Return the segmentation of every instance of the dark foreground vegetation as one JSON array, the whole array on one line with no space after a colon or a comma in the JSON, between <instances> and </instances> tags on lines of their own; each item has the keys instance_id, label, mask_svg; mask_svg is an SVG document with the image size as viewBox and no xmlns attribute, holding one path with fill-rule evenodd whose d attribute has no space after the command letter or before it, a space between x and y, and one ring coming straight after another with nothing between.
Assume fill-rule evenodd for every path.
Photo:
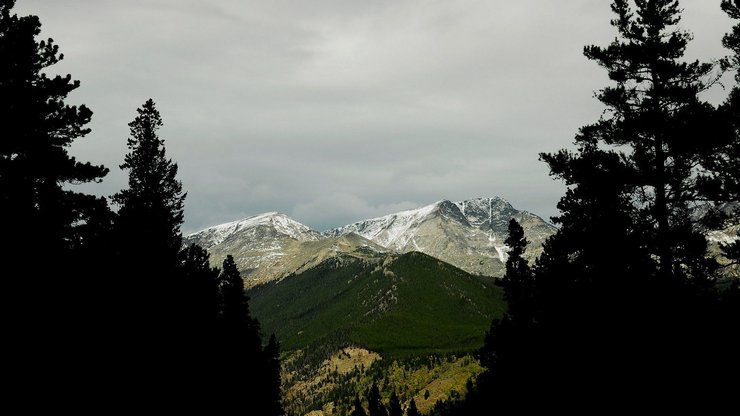
<instances>
[{"instance_id":1,"label":"dark foreground vegetation","mask_svg":"<svg viewBox=\"0 0 740 416\"><path fill-rule=\"evenodd\" d=\"M558 230L533 266L521 259L526 243L520 226L512 220L507 245L511 248L502 285L509 312L491 324L478 358L487 370L469 383L466 395L438 403L432 415L520 414L539 409L602 412L617 409L665 409L691 405L737 407L739 365L740 289L728 272L740 262L740 242L722 245L721 261L708 253L707 232L738 224L740 181L740 23L723 40L731 56L713 63L685 62L682 57L691 36L679 28L681 10L677 0L613 0L616 40L606 47L586 46L584 55L606 70L612 83L596 94L606 109L603 118L579 130L572 150L540 155L553 174L569 186L559 205ZM21 402L28 413L45 410L108 413L121 409L136 412L208 408L207 413L282 414L277 340L263 340L259 323L251 316L242 280L231 257L219 269L210 267L208 253L199 246L182 247L184 191L158 132L163 122L152 99L145 102L130 125L129 149L120 167L129 173L128 186L107 200L77 191L76 185L103 180L109 169L70 157L68 147L89 133L90 109L67 105L66 96L80 85L69 76L51 76L45 71L63 58L53 40L39 40L40 22L35 16L19 17L13 13L14 0L0 0L0 217L5 221L2 242L3 370L10 399ZM396 393L384 401L376 384L354 398L352 415L417 415L415 400L402 403ZM735 74L726 102L716 107L700 98L726 72ZM722 8L734 21L740 20L740 0L722 0ZM362 329L389 345L381 328L366 327Z\"/></svg>"}]
</instances>

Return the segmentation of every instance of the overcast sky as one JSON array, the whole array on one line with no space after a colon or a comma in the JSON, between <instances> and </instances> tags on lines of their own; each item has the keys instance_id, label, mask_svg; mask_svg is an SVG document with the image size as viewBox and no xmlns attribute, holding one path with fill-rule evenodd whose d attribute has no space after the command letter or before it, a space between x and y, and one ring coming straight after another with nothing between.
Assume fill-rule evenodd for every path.
<instances>
[{"instance_id":1,"label":"overcast sky","mask_svg":"<svg viewBox=\"0 0 740 416\"><path fill-rule=\"evenodd\" d=\"M482 196L502 196L515 206L548 218L557 213L555 205L565 189L550 177L536 154L568 146L580 126L597 120L603 109L592 93L608 83L605 72L581 55L584 44L606 45L614 36L608 0L262 0L18 0L17 14L38 14L43 25L42 37L53 37L66 57L52 72L69 73L82 84L67 102L87 105L93 110L92 133L75 144L71 152L82 160L106 164L112 171L102 184L84 188L90 192L108 196L125 185L126 175L117 168L126 152L127 124L134 118L136 109L150 97L156 101L166 123L161 132L169 154L179 165L181 179L187 192L185 233L267 211L279 211L320 230L445 199L458 200ZM688 53L691 58L711 59L725 55L719 40L732 24L719 8L720 0L683 0L684 26L696 35ZM720 101L725 93L718 89L709 93L709 100Z\"/></svg>"}]
</instances>

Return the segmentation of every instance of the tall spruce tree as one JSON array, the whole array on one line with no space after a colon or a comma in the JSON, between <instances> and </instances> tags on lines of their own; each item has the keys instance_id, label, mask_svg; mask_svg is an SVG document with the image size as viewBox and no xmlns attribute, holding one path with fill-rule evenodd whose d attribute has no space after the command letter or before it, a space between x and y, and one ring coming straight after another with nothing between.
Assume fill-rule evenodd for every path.
<instances>
[{"instance_id":1,"label":"tall spruce tree","mask_svg":"<svg viewBox=\"0 0 740 416\"><path fill-rule=\"evenodd\" d=\"M164 123L152 99L148 99L138 111L135 119L129 124L130 136L127 141L128 151L120 168L128 171L128 187L112 197L119 209L115 224L115 232L118 244L122 278L126 282L133 309L126 318L134 331L147 333L155 338L172 337L181 329L181 287L176 282L180 272L180 253L182 246L182 237L180 227L183 221L183 206L185 197L181 183L177 178L178 165L166 157L165 142L157 133Z\"/></svg>"},{"instance_id":2,"label":"tall spruce tree","mask_svg":"<svg viewBox=\"0 0 740 416\"><path fill-rule=\"evenodd\" d=\"M151 99L137 110L137 117L129 124L130 134L127 143L129 150L120 167L128 172L128 187L111 197L120 208L113 224L118 267L112 271L120 285L116 293L120 307L117 321L120 327L120 347L126 351L120 362L126 377L139 379L131 399L154 400L162 404L203 385L196 382L192 369L181 364L189 357L197 361L197 346L187 341L192 329L188 315L188 285L182 281L183 269L181 262L182 237L180 227L183 221L183 206L185 195L177 175L177 165L166 157L165 142L157 133L164 122ZM168 392L160 392L161 385L173 386Z\"/></svg>"},{"instance_id":3,"label":"tall spruce tree","mask_svg":"<svg viewBox=\"0 0 740 416\"><path fill-rule=\"evenodd\" d=\"M171 270L175 269L179 259L178 255L182 246L182 235L180 229L184 217L183 210L185 196L181 182L177 179L178 165L167 158L163 139L159 138L158 131L163 125L162 118L153 101L149 98L141 108L137 109L138 116L129 124L131 134L126 144L130 150L120 168L128 171L128 188L122 190L113 197L114 202L120 206L117 224L119 233L124 237L126 243L134 243L149 250L137 250L138 254L153 258L158 258L158 263Z\"/></svg>"}]
</instances>

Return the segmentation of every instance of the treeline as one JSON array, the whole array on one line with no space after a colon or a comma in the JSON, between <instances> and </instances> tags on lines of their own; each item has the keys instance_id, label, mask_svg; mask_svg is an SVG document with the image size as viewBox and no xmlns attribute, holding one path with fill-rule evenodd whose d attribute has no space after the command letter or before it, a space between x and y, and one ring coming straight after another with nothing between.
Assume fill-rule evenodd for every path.
<instances>
[{"instance_id":1,"label":"treeline","mask_svg":"<svg viewBox=\"0 0 740 416\"><path fill-rule=\"evenodd\" d=\"M120 167L128 172L128 186L108 199L77 192L76 185L102 181L109 169L77 160L67 152L74 140L87 136L92 113L86 106L70 106L64 101L80 84L69 76L51 76L46 71L63 58L53 40L38 40L40 25L38 17L13 15L14 0L0 0L0 217L4 220L2 276L4 377L11 390L10 398L23 404L24 412L47 409L97 413L195 410L206 408L209 414L229 412L260 415L282 415L278 346L274 336L266 344L261 337L259 323L251 316L241 277L230 255L220 269L211 267L206 249L193 245L184 249L181 231L185 194L177 177L177 164L166 156L164 140L157 133L163 122L153 100L147 100L129 126L128 151Z\"/></svg>"}]
</instances>

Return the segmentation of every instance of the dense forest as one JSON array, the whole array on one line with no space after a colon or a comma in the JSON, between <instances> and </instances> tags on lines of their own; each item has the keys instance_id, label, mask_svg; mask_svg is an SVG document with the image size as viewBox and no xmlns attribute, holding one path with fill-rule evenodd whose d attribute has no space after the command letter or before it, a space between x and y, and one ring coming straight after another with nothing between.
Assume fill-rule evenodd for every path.
<instances>
[{"instance_id":1,"label":"dense forest","mask_svg":"<svg viewBox=\"0 0 740 416\"><path fill-rule=\"evenodd\" d=\"M740 266L740 240L721 245L721 253L709 253L707 233L739 224L740 216L740 0L722 0L721 7L736 24L722 40L730 55L713 62L686 62L683 57L692 35L680 28L681 9L677 0L612 0L616 38L607 46L585 46L584 55L607 72L610 83L595 95L606 110L601 118L577 131L572 149L539 155L554 177L568 186L558 205L557 233L546 241L543 254L532 265L523 258L527 244L521 226L513 219L509 225L507 273L500 283L509 308L502 318L494 319L476 356L484 370L468 382L466 393L437 402L430 414L443 416L522 413L541 409L575 411L666 409L695 405L736 407L740 366L740 284L728 271ZM232 256L215 269L206 250L194 244L185 248L181 231L186 193L158 132L164 122L153 100L145 101L129 124L130 134L120 168L128 173L128 186L108 198L77 192L75 185L102 181L110 169L74 158L68 151L71 144L90 133L91 109L67 104L67 96L81 85L70 76L52 76L46 71L64 58L53 39L41 40L39 18L14 14L15 0L0 0L0 217L6 221L2 238L5 372L11 398L20 402L27 411L68 409L83 412L202 409L215 414L236 412L265 416L286 414L281 399L280 345L274 336L268 338L251 313L242 278ZM416 402L407 392L390 385L377 366L361 394L348 390L335 399L354 415L384 416L419 415ZM726 101L716 107L702 99L702 93L733 76ZM408 369L423 366L410 360Z\"/></svg>"}]
</instances>

